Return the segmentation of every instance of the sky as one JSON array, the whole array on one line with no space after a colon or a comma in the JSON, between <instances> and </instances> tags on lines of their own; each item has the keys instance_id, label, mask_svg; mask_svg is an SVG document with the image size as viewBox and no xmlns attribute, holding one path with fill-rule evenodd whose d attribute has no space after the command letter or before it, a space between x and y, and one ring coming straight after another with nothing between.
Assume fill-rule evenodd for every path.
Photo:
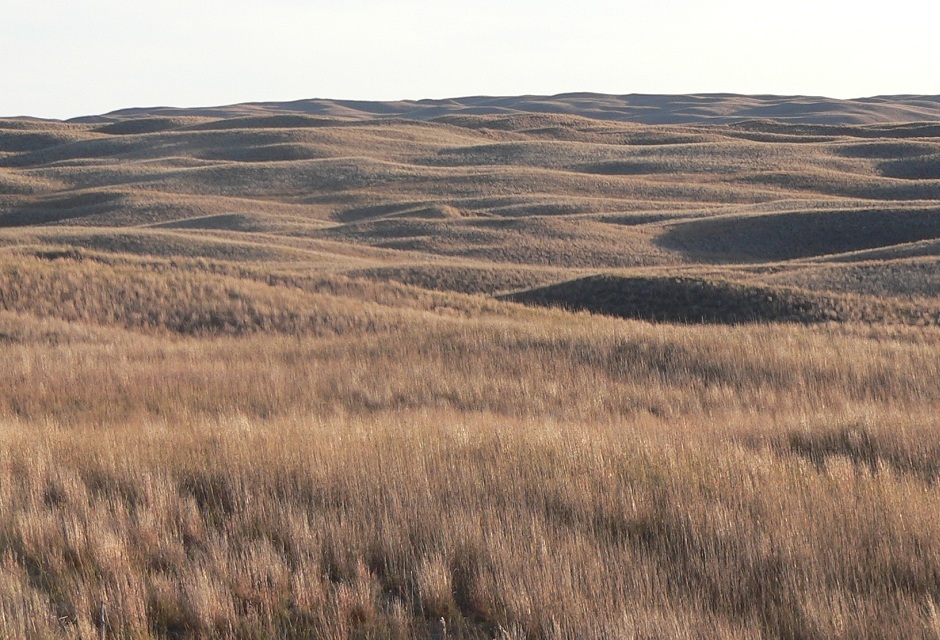
<instances>
[{"instance_id":1,"label":"sky","mask_svg":"<svg viewBox=\"0 0 940 640\"><path fill-rule=\"evenodd\" d=\"M721 92L749 94L807 95L849 98L891 94L940 94L940 4L911 0L876 3L812 0L772 3L759 0L394 0L44 0L0 0L0 116L30 116L62 119L132 107L165 106L187 107L314 98L385 100L562 93L586 91L617 94Z\"/></svg>"}]
</instances>

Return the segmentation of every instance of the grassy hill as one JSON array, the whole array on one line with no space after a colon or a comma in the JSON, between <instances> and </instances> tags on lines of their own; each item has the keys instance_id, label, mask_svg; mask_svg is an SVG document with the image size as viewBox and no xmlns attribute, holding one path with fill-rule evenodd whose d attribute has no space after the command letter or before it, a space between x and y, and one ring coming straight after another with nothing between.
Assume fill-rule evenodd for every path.
<instances>
[{"instance_id":1,"label":"grassy hill","mask_svg":"<svg viewBox=\"0 0 940 640\"><path fill-rule=\"evenodd\" d=\"M520 119L535 118L542 114L580 116L593 119L661 124L694 123L726 124L749 120L785 122L836 127L847 125L907 122L936 122L940 117L940 97L912 95L880 96L849 100L840 100L823 97L719 94L656 95L647 94L609 95L585 92L546 96L478 96L437 100L408 100L385 102L317 99L275 103L254 103L195 109L177 109L166 107L126 109L103 115L76 119L83 122L110 123L138 120L141 127L158 128L166 121L187 117L236 118L243 122L274 116L282 122L298 122L305 116L315 118L331 117L352 120L364 120L398 118L414 120L485 115L510 115ZM125 125L118 125L115 130L121 131Z\"/></svg>"},{"instance_id":2,"label":"grassy hill","mask_svg":"<svg viewBox=\"0 0 940 640\"><path fill-rule=\"evenodd\" d=\"M15 638L695 638L931 638L940 633L940 511L935 494L940 462L940 132L936 98L912 96L851 101L761 96L574 96L382 103L311 101L190 110L139 109L70 121L0 120L0 516L0 636Z\"/></svg>"}]
</instances>

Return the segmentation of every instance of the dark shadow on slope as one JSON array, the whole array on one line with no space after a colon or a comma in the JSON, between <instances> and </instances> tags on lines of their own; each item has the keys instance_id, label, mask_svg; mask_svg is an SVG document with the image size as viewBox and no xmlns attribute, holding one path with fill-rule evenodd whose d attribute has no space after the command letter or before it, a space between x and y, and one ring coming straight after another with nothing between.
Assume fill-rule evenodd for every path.
<instances>
[{"instance_id":1,"label":"dark shadow on slope","mask_svg":"<svg viewBox=\"0 0 940 640\"><path fill-rule=\"evenodd\" d=\"M283 162L303 160L319 160L330 156L314 146L296 143L280 143L276 144L253 146L236 146L214 147L197 154L200 159L218 161L243 162L249 163L266 162Z\"/></svg>"},{"instance_id":2,"label":"dark shadow on slope","mask_svg":"<svg viewBox=\"0 0 940 640\"><path fill-rule=\"evenodd\" d=\"M902 299L914 297L931 297L940 299L940 261L935 257L896 259L879 259L875 261L864 261L857 257L855 262L831 263L814 263L802 268L788 269L767 277L766 284L773 286L792 286L805 290L845 294L877 296L884 298L892 297ZM940 255L940 246L933 246L934 256Z\"/></svg>"},{"instance_id":3,"label":"dark shadow on slope","mask_svg":"<svg viewBox=\"0 0 940 640\"><path fill-rule=\"evenodd\" d=\"M907 209L882 209L797 212L763 215L723 217L684 222L669 227L656 241L661 246L704 261L777 261L851 252L940 238L940 208L911 208Z\"/></svg>"},{"instance_id":4,"label":"dark shadow on slope","mask_svg":"<svg viewBox=\"0 0 940 640\"><path fill-rule=\"evenodd\" d=\"M886 161L879 164L878 168L881 174L888 177L910 180L940 180L940 152L935 154ZM937 196L940 196L940 187L937 187Z\"/></svg>"},{"instance_id":5,"label":"dark shadow on slope","mask_svg":"<svg viewBox=\"0 0 940 640\"><path fill-rule=\"evenodd\" d=\"M51 131L17 130L11 130L0 127L0 152L13 153L26 153L39 151L75 141L79 135L75 132L55 130Z\"/></svg>"},{"instance_id":6,"label":"dark shadow on slope","mask_svg":"<svg viewBox=\"0 0 940 640\"><path fill-rule=\"evenodd\" d=\"M194 155L202 160L219 160L227 162L292 162L296 160L319 160L330 157L312 145L285 142L277 144L225 146L212 147Z\"/></svg>"},{"instance_id":7,"label":"dark shadow on slope","mask_svg":"<svg viewBox=\"0 0 940 640\"><path fill-rule=\"evenodd\" d=\"M110 123L93 129L97 133L112 135L137 135L169 131L193 124L198 119L183 117L153 117L151 118L141 118Z\"/></svg>"},{"instance_id":8,"label":"dark shadow on slope","mask_svg":"<svg viewBox=\"0 0 940 640\"><path fill-rule=\"evenodd\" d=\"M0 159L0 166L12 168L26 168L62 162L76 162L99 161L105 159L112 159L152 148L153 142L145 137L127 136L129 137L113 136L81 140L67 141L51 146L44 146Z\"/></svg>"},{"instance_id":9,"label":"dark shadow on slope","mask_svg":"<svg viewBox=\"0 0 940 640\"><path fill-rule=\"evenodd\" d=\"M217 230L251 232L262 232L268 229L257 220L247 215L231 213L196 217L172 221L153 225L154 228L178 229L194 229Z\"/></svg>"},{"instance_id":10,"label":"dark shadow on slope","mask_svg":"<svg viewBox=\"0 0 940 640\"><path fill-rule=\"evenodd\" d=\"M908 474L932 484L940 477L940 449L913 447L899 438L876 433L864 425L853 425L839 429L819 431L795 431L788 434L785 440L777 440L775 448L782 453L799 456L809 461L819 470L823 470L831 459L848 459L857 467L875 474L882 465L901 474Z\"/></svg>"},{"instance_id":11,"label":"dark shadow on slope","mask_svg":"<svg viewBox=\"0 0 940 640\"><path fill-rule=\"evenodd\" d=\"M649 159L647 160L636 160L610 161L586 164L575 167L575 170L588 174L626 176L635 175L670 173L674 171L675 167L662 160Z\"/></svg>"},{"instance_id":12,"label":"dark shadow on slope","mask_svg":"<svg viewBox=\"0 0 940 640\"><path fill-rule=\"evenodd\" d=\"M682 212L668 212L660 213L638 212L630 212L620 214L606 215L598 217L597 220L602 222L624 226L636 226L661 223L682 218L684 217Z\"/></svg>"},{"instance_id":13,"label":"dark shadow on slope","mask_svg":"<svg viewBox=\"0 0 940 640\"><path fill-rule=\"evenodd\" d=\"M336 118L314 116L298 114L282 114L280 115L266 115L242 117L230 117L225 119L193 125L190 129L196 131L243 129L304 128L316 128L338 126L348 123L348 120Z\"/></svg>"},{"instance_id":14,"label":"dark shadow on slope","mask_svg":"<svg viewBox=\"0 0 940 640\"><path fill-rule=\"evenodd\" d=\"M817 122L784 122L774 119L758 119L741 121L728 126L729 130L753 133L767 133L806 136L817 136L823 138L848 137L859 138L892 138L896 139L940 137L940 124L933 122L908 122L893 124L882 124L872 125L848 123L835 123L841 118L837 115L831 123L827 123L822 115Z\"/></svg>"},{"instance_id":15,"label":"dark shadow on slope","mask_svg":"<svg viewBox=\"0 0 940 640\"><path fill-rule=\"evenodd\" d=\"M883 140L871 142L855 142L848 144L833 145L830 149L838 155L851 158L861 158L891 160L905 159L934 154L940 152L940 146L936 142Z\"/></svg>"},{"instance_id":16,"label":"dark shadow on slope","mask_svg":"<svg viewBox=\"0 0 940 640\"><path fill-rule=\"evenodd\" d=\"M364 221L371 221L394 218L413 218L429 220L444 220L462 218L470 214L448 204L432 202L405 202L349 208L336 214L336 218L343 223L354 223Z\"/></svg>"},{"instance_id":17,"label":"dark shadow on slope","mask_svg":"<svg viewBox=\"0 0 940 640\"><path fill-rule=\"evenodd\" d=\"M0 227L15 227L48 224L78 219L93 215L109 213L119 210L127 205L128 197L122 193L87 191L80 193L47 197L4 213L0 214Z\"/></svg>"},{"instance_id":18,"label":"dark shadow on slope","mask_svg":"<svg viewBox=\"0 0 940 640\"><path fill-rule=\"evenodd\" d=\"M587 311L604 315L658 322L670 322L688 324L732 324L770 322L812 323L843 319L841 311L822 297L816 297L793 290L749 286L725 281L712 281L687 277L626 277L599 275L501 296L501 299L532 305L558 307L574 311Z\"/></svg>"},{"instance_id":19,"label":"dark shadow on slope","mask_svg":"<svg viewBox=\"0 0 940 640\"><path fill-rule=\"evenodd\" d=\"M449 291L470 294L484 294L491 295L540 285L558 279L560 272L549 272L532 269L503 267L473 267L442 265L404 265L392 267L382 267L352 271L345 274L351 277L360 277L381 282L395 282L436 291Z\"/></svg>"},{"instance_id":20,"label":"dark shadow on slope","mask_svg":"<svg viewBox=\"0 0 940 640\"><path fill-rule=\"evenodd\" d=\"M296 260L299 255L291 249L223 237L149 230L113 231L74 233L68 231L58 234L45 236L43 242L99 252L168 258L197 258L241 262L263 261L270 262Z\"/></svg>"}]
</instances>

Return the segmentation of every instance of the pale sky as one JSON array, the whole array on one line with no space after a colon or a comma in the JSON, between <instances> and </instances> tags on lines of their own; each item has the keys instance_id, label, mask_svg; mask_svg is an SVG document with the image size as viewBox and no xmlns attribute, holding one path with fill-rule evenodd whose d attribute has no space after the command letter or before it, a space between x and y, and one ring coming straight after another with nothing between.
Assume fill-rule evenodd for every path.
<instances>
[{"instance_id":1,"label":"pale sky","mask_svg":"<svg viewBox=\"0 0 940 640\"><path fill-rule=\"evenodd\" d=\"M924 0L895 0L889 3L808 0L769 3L758 0L574 0L165 0L144 2L136 0L0 0L0 116L75 117L130 107L163 106L210 106L246 102L321 98L383 100L560 93L582 91L618 94L720 92L826 96L844 98L903 93L940 94L940 5Z\"/></svg>"}]
</instances>

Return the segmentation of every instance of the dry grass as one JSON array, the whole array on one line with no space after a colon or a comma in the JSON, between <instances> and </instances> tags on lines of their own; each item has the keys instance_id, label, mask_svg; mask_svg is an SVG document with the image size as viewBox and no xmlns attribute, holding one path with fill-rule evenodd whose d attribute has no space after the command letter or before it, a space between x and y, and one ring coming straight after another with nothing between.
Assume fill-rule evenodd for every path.
<instances>
[{"instance_id":1,"label":"dry grass","mask_svg":"<svg viewBox=\"0 0 940 640\"><path fill-rule=\"evenodd\" d=\"M86 124L0 121L0 315L0 636L14 638L429 638L467 639L670 638L937 638L940 631L940 330L937 325L937 126L750 122L729 126L648 126L555 115L445 116L433 122L353 122L368 105L328 103L321 116L246 107L237 114L172 112ZM516 304L494 294L629 317L625 319ZM756 116L783 105L755 99L732 105ZM569 96L557 103L617 107L594 96ZM875 106L856 105L846 121L870 118ZM930 109L915 99L893 109ZM679 115L702 97L674 104Z\"/></svg>"},{"instance_id":2,"label":"dry grass","mask_svg":"<svg viewBox=\"0 0 940 640\"><path fill-rule=\"evenodd\" d=\"M940 564L934 484L940 463L937 333L926 329L754 326L729 329L651 325L545 311L509 315L481 310L473 320L430 316L366 337L270 336L173 339L6 314L0 320L5 338L0 414L0 537L3 547L0 625L11 635L84 638L95 633L105 603L107 637L432 637L442 617L450 637L921 637L932 627Z\"/></svg>"}]
</instances>

